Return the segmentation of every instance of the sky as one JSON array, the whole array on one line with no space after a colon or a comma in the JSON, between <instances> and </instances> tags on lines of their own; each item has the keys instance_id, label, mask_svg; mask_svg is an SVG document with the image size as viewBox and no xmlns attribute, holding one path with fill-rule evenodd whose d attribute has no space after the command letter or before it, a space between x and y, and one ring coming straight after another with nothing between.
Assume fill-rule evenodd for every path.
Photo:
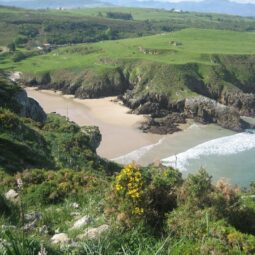
<instances>
[{"instance_id":1,"label":"sky","mask_svg":"<svg viewBox=\"0 0 255 255\"><path fill-rule=\"evenodd\" d=\"M188 1L199 2L204 0L159 0L157 1L166 2L175 2ZM254 3L255 5L255 0L229 0L233 2L244 3Z\"/></svg>"},{"instance_id":2,"label":"sky","mask_svg":"<svg viewBox=\"0 0 255 255\"><path fill-rule=\"evenodd\" d=\"M153 1L169 2L175 2L190 1L197 2L204 1L202 0L155 0ZM229 0L229 1L241 3L251 3L255 4L255 0ZM10 2L15 1L15 0L4 0L6 2ZM137 0L140 1L148 1L146 0ZM18 1L20 0L16 0L17 1Z\"/></svg>"}]
</instances>

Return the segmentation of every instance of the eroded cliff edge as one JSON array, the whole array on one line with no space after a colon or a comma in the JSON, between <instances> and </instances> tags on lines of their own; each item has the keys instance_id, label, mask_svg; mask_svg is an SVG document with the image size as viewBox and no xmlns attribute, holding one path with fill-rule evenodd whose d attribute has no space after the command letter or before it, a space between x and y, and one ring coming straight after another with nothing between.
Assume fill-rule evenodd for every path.
<instances>
[{"instance_id":1,"label":"eroded cliff edge","mask_svg":"<svg viewBox=\"0 0 255 255\"><path fill-rule=\"evenodd\" d=\"M131 113L148 115L148 121L141 126L144 131L163 134L172 133L179 130L178 125L185 122L186 118L192 118L202 123L216 123L223 127L236 131L241 131L250 127L249 124L242 120L241 116L254 116L255 112L255 57L251 55L211 55L211 65L205 64L172 64L158 63L146 61L120 62L100 72L93 70L85 70L78 73L68 70L64 70L33 75L28 73L24 75L22 81L29 86L38 86L39 88L61 90L64 94L73 94L79 98L96 98L110 96L118 96L123 103L130 108Z\"/></svg>"}]
</instances>

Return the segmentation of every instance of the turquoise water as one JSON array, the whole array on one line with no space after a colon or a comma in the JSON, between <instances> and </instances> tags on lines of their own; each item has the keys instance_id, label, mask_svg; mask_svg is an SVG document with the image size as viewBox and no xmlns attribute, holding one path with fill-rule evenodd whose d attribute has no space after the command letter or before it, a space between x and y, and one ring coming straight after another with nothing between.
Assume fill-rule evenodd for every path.
<instances>
[{"instance_id":1,"label":"turquoise water","mask_svg":"<svg viewBox=\"0 0 255 255\"><path fill-rule=\"evenodd\" d=\"M200 144L188 150L178 154L175 156L171 156L162 160L163 164L166 165L176 166L185 174L197 172L201 167L206 169L213 177L214 181L223 177L233 184L237 184L243 187L247 187L253 181L255 181L255 131L250 130L249 132L241 133L219 138Z\"/></svg>"},{"instance_id":2,"label":"turquoise water","mask_svg":"<svg viewBox=\"0 0 255 255\"><path fill-rule=\"evenodd\" d=\"M189 162L188 166L189 170L184 175L188 173L193 173L197 171L202 165L213 177L215 181L223 177L225 177L230 183L234 184L238 184L239 186L246 187L253 181L255 181L255 149L250 149L252 150L245 151L237 154L221 156L217 155L211 156L203 156L198 160L193 159Z\"/></svg>"}]
</instances>

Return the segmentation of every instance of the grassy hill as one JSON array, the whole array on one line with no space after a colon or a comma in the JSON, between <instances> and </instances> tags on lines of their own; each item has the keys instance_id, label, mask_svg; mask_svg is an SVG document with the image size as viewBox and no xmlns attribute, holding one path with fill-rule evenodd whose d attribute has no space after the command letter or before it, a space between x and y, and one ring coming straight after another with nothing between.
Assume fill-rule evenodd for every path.
<instances>
[{"instance_id":1,"label":"grassy hill","mask_svg":"<svg viewBox=\"0 0 255 255\"><path fill-rule=\"evenodd\" d=\"M52 71L62 69L84 69L86 68L97 69L108 67L111 62L113 67L124 62L125 63L139 61L157 62L167 64L180 64L195 63L209 65L213 65L212 55L251 55L255 53L254 45L255 41L255 34L251 32L237 32L216 30L200 29L194 29L192 28L170 33L164 33L157 35L131 39L112 41L107 41L91 44L81 44L76 46L64 47L45 55L30 58L15 64L16 63L1 65L2 68L8 68L18 69L23 72L27 72L31 70L35 73L39 72ZM109 63L104 64L104 60Z\"/></svg>"},{"instance_id":2,"label":"grassy hill","mask_svg":"<svg viewBox=\"0 0 255 255\"><path fill-rule=\"evenodd\" d=\"M134 86L138 88L138 76L142 81L140 83L142 87L148 86L151 92L156 91L166 93L172 98L176 100L176 92L180 93L177 99L184 98L196 91L188 86L184 80L186 75L200 81L208 84L211 82L213 73L219 79L224 81L224 85L228 88L241 87L236 82L217 73L215 69L224 69L223 72L236 70L235 78L237 81L241 79L241 83L249 83L253 76L252 69L244 71L245 67L249 62L253 67L253 59L255 38L255 34L251 32L240 32L191 28L169 33L162 33L158 35L138 38L112 41L106 41L90 44L84 44L59 48L49 53L28 58L18 62L13 62L12 55L6 55L0 68L20 71L24 73L25 79L30 80L36 79L40 83L65 84L64 87L71 83L76 84L73 89L83 88L85 89L108 86L122 86L121 83L126 79ZM106 77L117 84L106 82ZM248 58L247 63L242 62L241 58ZM232 64L228 63L231 59L235 59ZM140 86L140 90L146 92ZM50 79L45 81L45 77ZM220 87L217 83L216 87Z\"/></svg>"},{"instance_id":3,"label":"grassy hill","mask_svg":"<svg viewBox=\"0 0 255 255\"><path fill-rule=\"evenodd\" d=\"M24 93L21 99L16 95L23 90L1 73L0 80L0 253L13 255L26 254L36 255L45 248L48 255L140 254L173 254L202 255L219 254L255 254L255 220L254 183L244 192L222 180L213 185L211 177L203 170L184 179L178 170L161 166L140 167L134 164L122 167L97 157L96 150L101 138L97 128L81 127L56 114L50 114L38 122L29 115L22 114L22 106L29 101ZM195 27L174 32L166 33L165 22L115 20L103 17L84 17L81 9L67 12L31 11L18 9L0 8L1 43L8 43L20 36L29 39L14 51L4 51L0 53L0 69L23 72L23 79L26 84L62 90L82 98L121 94L131 108L147 114L160 114L167 112L167 118L173 112L183 115L184 100L192 96L204 95L208 100L195 107L203 117L213 121L219 117L221 122L239 122L241 113L245 115L254 114L254 97L255 65L254 48L255 32L226 31L223 24L230 26L227 21L220 21L218 29L201 29L212 16L205 16L197 23L200 14L188 14L183 24L171 28L178 29L191 26L188 17L194 17ZM36 48L46 39L63 38L65 43L77 39L77 30L80 36L73 46L56 47L64 42L59 40L51 51L42 51ZM232 30L249 30L250 21L237 18L242 26L231 24ZM134 37L140 31L146 35L160 33L157 35L117 40L110 39ZM118 32L116 38L95 37L106 33L112 37L114 28ZM60 233L64 239L55 244L51 238ZM219 108L209 108L214 105L215 100L222 103ZM241 112L235 111L222 104L233 106ZM85 41L97 41L101 42L77 44ZM219 110L221 116L212 115ZM31 106L39 108L35 101ZM167 124L174 124L171 118ZM125 27L124 34L119 32ZM46 30L41 26L48 26ZM110 23L113 27L109 30Z\"/></svg>"},{"instance_id":4,"label":"grassy hill","mask_svg":"<svg viewBox=\"0 0 255 255\"><path fill-rule=\"evenodd\" d=\"M255 31L255 20L251 18L243 18L235 16L212 14L190 13L177 13L169 11L152 9L118 8L92 8L65 10L30 10L6 7L0 7L0 45L4 46L13 41L15 41L19 44L29 47L37 46L43 43L61 44L90 42L94 42L103 40L128 38L161 33L161 32L174 31L190 27L199 28L206 28L242 31ZM115 19L109 18L117 14L129 14L127 15L119 15L121 19ZM129 15L134 19L126 20ZM109 17L109 12L113 14Z\"/></svg>"}]
</instances>

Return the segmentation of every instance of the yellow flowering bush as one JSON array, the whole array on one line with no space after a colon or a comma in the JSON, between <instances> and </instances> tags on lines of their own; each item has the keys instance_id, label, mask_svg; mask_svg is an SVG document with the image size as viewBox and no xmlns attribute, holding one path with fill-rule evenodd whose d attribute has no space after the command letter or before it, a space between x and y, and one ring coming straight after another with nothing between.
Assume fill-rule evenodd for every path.
<instances>
[{"instance_id":1,"label":"yellow flowering bush","mask_svg":"<svg viewBox=\"0 0 255 255\"><path fill-rule=\"evenodd\" d=\"M143 184L142 175L140 170L138 166L134 164L130 164L125 167L122 170L116 177L115 190L117 194L117 195L122 197L127 201L132 214L137 215L142 215L144 212L144 208L141 207L141 198L143 194Z\"/></svg>"},{"instance_id":2,"label":"yellow flowering bush","mask_svg":"<svg viewBox=\"0 0 255 255\"><path fill-rule=\"evenodd\" d=\"M117 213L117 219L121 219L120 221L125 223L130 226L133 219L134 221L142 219L150 224L159 226L162 225L166 213L172 211L176 206L176 191L181 182L181 174L177 171L171 168L150 166L142 168L133 163L124 167L118 175L116 176L110 196L111 214L112 216L112 210Z\"/></svg>"}]
</instances>

